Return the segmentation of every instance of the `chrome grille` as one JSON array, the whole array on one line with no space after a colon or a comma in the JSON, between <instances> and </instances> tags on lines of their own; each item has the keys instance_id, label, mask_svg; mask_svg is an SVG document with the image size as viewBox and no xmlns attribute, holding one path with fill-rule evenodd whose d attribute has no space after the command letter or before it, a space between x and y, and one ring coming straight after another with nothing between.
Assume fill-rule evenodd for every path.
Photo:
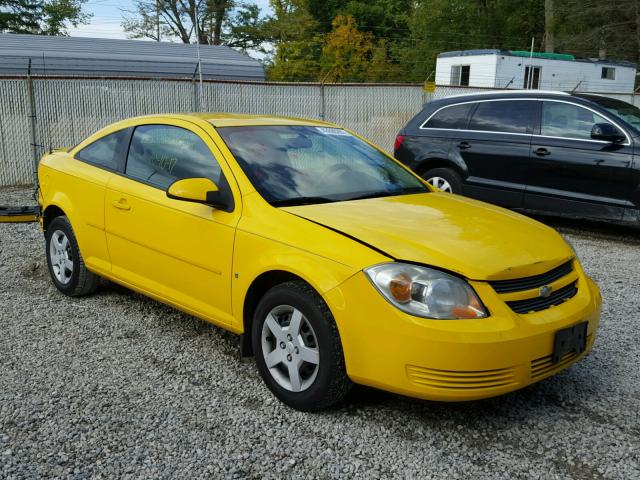
<instances>
[{"instance_id":1,"label":"chrome grille","mask_svg":"<svg viewBox=\"0 0 640 480\"><path fill-rule=\"evenodd\" d=\"M539 311L560 304L576 295L577 291L576 281L566 286L555 291L547 297L539 297L530 299L506 302L511 309L517 313L525 314L531 312Z\"/></svg>"}]
</instances>

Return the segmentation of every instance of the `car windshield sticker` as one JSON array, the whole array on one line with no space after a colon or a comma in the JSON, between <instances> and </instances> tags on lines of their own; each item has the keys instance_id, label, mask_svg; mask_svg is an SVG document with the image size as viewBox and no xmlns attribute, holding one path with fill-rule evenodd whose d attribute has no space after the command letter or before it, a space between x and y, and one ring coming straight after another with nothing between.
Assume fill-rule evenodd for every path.
<instances>
[{"instance_id":1,"label":"car windshield sticker","mask_svg":"<svg viewBox=\"0 0 640 480\"><path fill-rule=\"evenodd\" d=\"M320 127L316 127L316 130L321 133L329 135L344 136L351 136L351 134L342 129L338 128Z\"/></svg>"}]
</instances>

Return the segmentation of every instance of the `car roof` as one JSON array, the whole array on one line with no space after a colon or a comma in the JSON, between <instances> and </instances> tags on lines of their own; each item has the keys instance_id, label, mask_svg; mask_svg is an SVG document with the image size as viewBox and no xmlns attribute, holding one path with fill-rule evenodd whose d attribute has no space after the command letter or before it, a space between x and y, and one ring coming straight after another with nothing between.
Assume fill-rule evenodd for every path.
<instances>
[{"instance_id":1,"label":"car roof","mask_svg":"<svg viewBox=\"0 0 640 480\"><path fill-rule=\"evenodd\" d=\"M484 91L469 93L454 95L438 99L428 103L455 103L461 100L468 101L493 99L518 98L564 98L577 97L573 93L560 91L539 90L527 89L529 90Z\"/></svg>"},{"instance_id":2,"label":"car roof","mask_svg":"<svg viewBox=\"0 0 640 480\"><path fill-rule=\"evenodd\" d=\"M205 120L217 127L240 126L267 126L288 125L311 126L336 126L327 122L317 120L283 116L271 115L239 114L225 113L201 113L192 115Z\"/></svg>"},{"instance_id":3,"label":"car roof","mask_svg":"<svg viewBox=\"0 0 640 480\"><path fill-rule=\"evenodd\" d=\"M215 127L248 126L316 126L337 127L337 125L331 123L318 120L272 115L245 114L214 112L207 113L175 113L146 115L133 118L128 120L133 120L137 123L164 118L170 118L186 120L193 120L195 119L204 120L210 123Z\"/></svg>"}]
</instances>

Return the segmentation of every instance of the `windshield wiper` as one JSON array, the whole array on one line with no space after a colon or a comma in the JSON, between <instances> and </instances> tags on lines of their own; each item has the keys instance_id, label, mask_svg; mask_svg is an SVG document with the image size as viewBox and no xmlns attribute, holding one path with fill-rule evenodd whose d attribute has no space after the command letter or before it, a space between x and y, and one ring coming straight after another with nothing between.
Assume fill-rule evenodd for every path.
<instances>
[{"instance_id":1,"label":"windshield wiper","mask_svg":"<svg viewBox=\"0 0 640 480\"><path fill-rule=\"evenodd\" d=\"M392 191L382 190L384 191L377 191L364 194L348 198L347 200L358 200L363 199L385 197L403 195L415 193L425 193L430 191L423 187L413 187Z\"/></svg>"},{"instance_id":2,"label":"windshield wiper","mask_svg":"<svg viewBox=\"0 0 640 480\"><path fill-rule=\"evenodd\" d=\"M304 196L302 197L298 197L285 199L275 200L271 202L271 205L278 207L285 206L292 206L305 205L327 203L331 203L337 201L326 197L316 196Z\"/></svg>"}]
</instances>

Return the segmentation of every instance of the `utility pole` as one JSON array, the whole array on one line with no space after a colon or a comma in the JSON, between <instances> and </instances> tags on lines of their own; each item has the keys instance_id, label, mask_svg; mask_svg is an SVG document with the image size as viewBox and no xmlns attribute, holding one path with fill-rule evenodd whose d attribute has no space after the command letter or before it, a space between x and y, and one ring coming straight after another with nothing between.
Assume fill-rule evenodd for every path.
<instances>
[{"instance_id":1,"label":"utility pole","mask_svg":"<svg viewBox=\"0 0 640 480\"><path fill-rule=\"evenodd\" d=\"M555 40L554 35L555 28L554 21L554 0L545 0L544 8L545 14L545 35L544 40L545 48L545 52L553 53L555 48L554 41Z\"/></svg>"}]
</instances>

